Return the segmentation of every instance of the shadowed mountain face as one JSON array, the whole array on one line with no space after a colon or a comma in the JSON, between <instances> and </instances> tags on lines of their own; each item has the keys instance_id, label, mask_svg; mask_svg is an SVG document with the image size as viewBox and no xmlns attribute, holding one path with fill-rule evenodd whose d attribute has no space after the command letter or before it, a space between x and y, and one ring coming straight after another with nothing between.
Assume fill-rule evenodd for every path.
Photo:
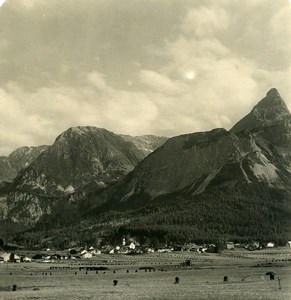
<instances>
[{"instance_id":1,"label":"shadowed mountain face","mask_svg":"<svg viewBox=\"0 0 291 300\"><path fill-rule=\"evenodd\" d=\"M16 221L23 221L26 223L33 223L39 219L43 214L50 214L52 208L59 198L67 196L81 190L80 194L86 193L90 189L101 189L105 187L110 183L122 178L133 169L135 165L145 157L146 153L155 150L156 144L159 137L148 137L146 150L141 146L138 148L134 142L136 138L131 138L131 141L104 129L93 127L77 127L69 129L56 138L55 143L49 147L26 168L22 170L10 186L8 196L6 190L2 199L2 203L6 203L7 216L12 218ZM166 138L160 138L161 144Z\"/></svg>"}]
</instances>

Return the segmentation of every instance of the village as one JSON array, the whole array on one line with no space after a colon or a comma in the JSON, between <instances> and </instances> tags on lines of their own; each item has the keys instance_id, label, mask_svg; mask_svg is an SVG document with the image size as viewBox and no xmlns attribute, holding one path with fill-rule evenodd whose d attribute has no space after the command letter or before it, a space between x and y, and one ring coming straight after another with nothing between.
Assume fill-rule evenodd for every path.
<instances>
[{"instance_id":1,"label":"village","mask_svg":"<svg viewBox=\"0 0 291 300\"><path fill-rule=\"evenodd\" d=\"M223 249L219 249L215 244L209 244L197 245L194 243L170 246L166 244L159 247L158 248L141 245L136 241L131 238L128 242L123 237L121 245L105 245L99 248L92 246L76 247L67 249L59 250L47 248L39 250L35 250L13 249L13 251L5 250L6 251L0 249L0 263L25 263L34 261L38 262L49 263L61 260L89 260L102 254L111 255L134 255L155 253L190 252L199 254L212 253L218 253L225 250L229 250L242 249L248 251L252 251L266 249L271 249L276 247L275 243L271 242L260 244L259 242L255 242L244 244L229 242L225 242ZM291 248L291 240L286 243L286 248Z\"/></svg>"},{"instance_id":2,"label":"village","mask_svg":"<svg viewBox=\"0 0 291 300\"><path fill-rule=\"evenodd\" d=\"M90 299L82 296L89 295L93 299L139 299L137 295L148 295L148 299L180 299L180 294L186 299L192 299L193 294L198 295L197 299L212 299L211 294L214 288L216 293L222 294L222 300L226 294L232 295L234 299L260 299L261 292L266 290L270 298L264 299L290 299L291 241L284 246L278 246L271 242L264 244L256 242L245 244L239 244L232 242L225 243L222 249L213 244L205 244L199 245L192 243L181 245L161 245L155 248L143 245L132 239L123 240L118 245L112 245L75 247L59 250L53 248L31 249L0 250L0 291L5 299L30 299L34 298L51 299L65 299Z\"/></svg>"}]
</instances>

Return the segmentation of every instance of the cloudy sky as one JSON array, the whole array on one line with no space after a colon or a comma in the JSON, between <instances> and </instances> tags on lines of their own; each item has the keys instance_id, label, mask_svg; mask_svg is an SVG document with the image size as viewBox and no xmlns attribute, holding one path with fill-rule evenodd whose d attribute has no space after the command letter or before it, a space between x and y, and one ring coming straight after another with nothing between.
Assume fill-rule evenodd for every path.
<instances>
[{"instance_id":1,"label":"cloudy sky","mask_svg":"<svg viewBox=\"0 0 291 300\"><path fill-rule=\"evenodd\" d=\"M57 135L72 126L87 125L103 127L115 132L135 135L152 134L169 136L221 127L228 129L251 109L272 87L276 87L291 109L291 70L290 66L291 34L291 2L287 0L100 0L0 0L0 155L6 155L19 146L29 145L52 144Z\"/></svg>"}]
</instances>

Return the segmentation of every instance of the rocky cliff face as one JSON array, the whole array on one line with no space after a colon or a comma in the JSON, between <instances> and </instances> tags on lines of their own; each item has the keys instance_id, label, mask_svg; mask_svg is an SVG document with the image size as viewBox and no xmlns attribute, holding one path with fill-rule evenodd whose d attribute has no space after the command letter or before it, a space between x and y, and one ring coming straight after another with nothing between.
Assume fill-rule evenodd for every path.
<instances>
[{"instance_id":1,"label":"rocky cliff face","mask_svg":"<svg viewBox=\"0 0 291 300\"><path fill-rule=\"evenodd\" d=\"M153 151L161 146L166 142L167 138L165 137L151 135L135 136L123 135L119 135L125 140L131 142L146 156L153 152Z\"/></svg>"},{"instance_id":2,"label":"rocky cliff face","mask_svg":"<svg viewBox=\"0 0 291 300\"><path fill-rule=\"evenodd\" d=\"M33 224L43 215L50 214L53 206L62 199L79 192L79 196L93 189L101 189L106 187L110 183L118 180L122 178L133 169L136 164L144 158L147 152L143 147L137 147L135 143L131 142L129 138L126 139L107 130L94 127L75 127L69 129L56 138L55 143L44 151L28 166L22 170L10 186L8 193L4 193L1 200L3 209L5 205L6 216L17 222L21 221L27 224ZM152 152L156 147L149 142L147 146L148 151Z\"/></svg>"},{"instance_id":3,"label":"rocky cliff face","mask_svg":"<svg viewBox=\"0 0 291 300\"><path fill-rule=\"evenodd\" d=\"M11 181L16 177L20 170L21 170L27 167L44 151L49 147L44 145L45 146L31 147L23 147L19 148L14 151L7 157L0 157L0 181Z\"/></svg>"},{"instance_id":4,"label":"rocky cliff face","mask_svg":"<svg viewBox=\"0 0 291 300\"><path fill-rule=\"evenodd\" d=\"M269 187L285 188L290 189L286 184L290 182L291 170L291 135L290 114L285 104L277 90L272 89L267 94L249 114L235 125L229 132L224 129L217 129L207 132L194 133L171 138L165 144L152 154L147 157L136 167L134 171L125 178L114 200L121 203L129 201L131 197L140 193L148 194L149 199L166 194L175 192L188 187L193 194L201 193L211 186L222 173L226 181L226 172L229 173L229 184L236 182L252 183L257 182L265 182Z\"/></svg>"},{"instance_id":5,"label":"rocky cliff face","mask_svg":"<svg viewBox=\"0 0 291 300\"><path fill-rule=\"evenodd\" d=\"M281 97L277 89L273 88L267 94L252 110L252 111L241 120L232 127L231 132L238 132L242 130L250 130L254 132L258 130L262 130L263 128L275 125L280 121L285 119L287 117L291 115L284 101Z\"/></svg>"}]
</instances>

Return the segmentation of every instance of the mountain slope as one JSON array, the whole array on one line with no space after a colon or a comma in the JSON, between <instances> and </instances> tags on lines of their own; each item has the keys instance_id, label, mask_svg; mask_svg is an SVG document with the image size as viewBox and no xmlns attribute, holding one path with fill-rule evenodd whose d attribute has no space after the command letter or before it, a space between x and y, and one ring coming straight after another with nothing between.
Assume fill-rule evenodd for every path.
<instances>
[{"instance_id":1,"label":"mountain slope","mask_svg":"<svg viewBox=\"0 0 291 300\"><path fill-rule=\"evenodd\" d=\"M150 143L144 143L144 138L137 142L130 142L131 138L118 136L103 129L81 128L72 128L57 138L55 144L41 155L27 168L21 172L12 185L3 187L10 194L3 206L7 216L16 221L46 229L55 226L66 226L84 219L90 224L98 225L103 230L100 234L118 238L127 234L133 235L142 239L146 237L157 238L165 242L206 241L229 239L238 241L257 240L265 241L272 240L281 244L291 237L291 117L283 100L276 89L272 89L245 118L240 121L229 131L223 129L187 134L171 138L139 162L140 156L145 156L144 150ZM113 216L114 220L109 219L107 224L105 220Z\"/></svg>"},{"instance_id":2,"label":"mountain slope","mask_svg":"<svg viewBox=\"0 0 291 300\"><path fill-rule=\"evenodd\" d=\"M233 126L231 130L233 132L238 132L242 130L249 130L254 131L257 129L261 129L265 127L271 126L281 120L290 115L290 113L284 101L280 95L277 89L274 88L269 91L263 99L251 110L251 112Z\"/></svg>"},{"instance_id":3,"label":"mountain slope","mask_svg":"<svg viewBox=\"0 0 291 300\"><path fill-rule=\"evenodd\" d=\"M242 238L246 234L245 230L240 229L243 223L251 233L253 239L260 236L271 237L275 235L287 238L291 231L291 117L284 102L276 90L272 89L262 101L244 118L235 125L232 130L216 129L208 132L188 134L169 139L165 144L138 164L134 170L130 173L119 183L96 196L96 200L103 197L103 206L97 206L88 211L88 215L98 214L110 210L114 210L126 212L134 209L141 212L138 221L134 219L125 226L129 230L139 230L144 233L148 230L155 228L155 233L161 228L170 235L174 226L177 233L176 237L188 232L188 236L194 237L200 227L205 229L198 236L205 236L205 231L209 223L217 235L230 235ZM263 228L255 227L255 220L259 220ZM220 217L223 226L217 222ZM219 212L219 216L214 215Z\"/></svg>"},{"instance_id":4,"label":"mountain slope","mask_svg":"<svg viewBox=\"0 0 291 300\"><path fill-rule=\"evenodd\" d=\"M102 189L112 182L120 179L133 169L136 164L146 156L145 151L139 148L132 142L126 140L120 136L104 129L93 127L75 127L69 129L56 138L55 143L47 149L25 169L20 172L20 173L10 186L8 194L4 194L2 201L2 207L6 202L6 216L17 222L21 221L27 224L33 224L43 215L50 214L55 204L60 200L64 201L69 196L75 194L78 190L79 196L93 189ZM150 148L151 152L155 148Z\"/></svg>"},{"instance_id":5,"label":"mountain slope","mask_svg":"<svg viewBox=\"0 0 291 300\"><path fill-rule=\"evenodd\" d=\"M7 157L0 157L0 181L11 181L16 177L20 170L24 169L25 168L33 161L44 151L50 146L45 146L31 147L23 147L19 148L14 151Z\"/></svg>"},{"instance_id":6,"label":"mountain slope","mask_svg":"<svg viewBox=\"0 0 291 300\"><path fill-rule=\"evenodd\" d=\"M166 141L169 138L164 137L151 135L135 136L123 135L119 135L125 140L131 142L141 151L145 154L143 155L146 156L151 153L156 149L163 145Z\"/></svg>"}]
</instances>

